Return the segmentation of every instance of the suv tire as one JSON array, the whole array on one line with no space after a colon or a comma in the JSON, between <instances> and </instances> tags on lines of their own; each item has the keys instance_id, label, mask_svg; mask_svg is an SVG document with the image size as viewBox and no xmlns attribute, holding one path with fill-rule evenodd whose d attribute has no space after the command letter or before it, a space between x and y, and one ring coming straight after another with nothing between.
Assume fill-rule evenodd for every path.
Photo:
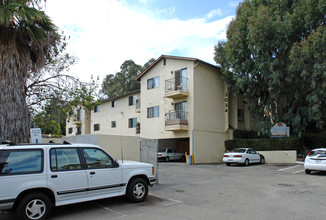
<instances>
[{"instance_id":1,"label":"suv tire","mask_svg":"<svg viewBox=\"0 0 326 220\"><path fill-rule=\"evenodd\" d=\"M126 194L127 197L130 202L134 202L135 203L144 201L146 199L148 192L148 185L146 181L144 179L140 178L135 178L129 183Z\"/></svg>"},{"instance_id":2,"label":"suv tire","mask_svg":"<svg viewBox=\"0 0 326 220\"><path fill-rule=\"evenodd\" d=\"M18 219L25 220L41 220L46 219L52 210L52 204L49 198L49 197L42 193L32 193L26 195L22 198L18 204L16 211Z\"/></svg>"}]
</instances>

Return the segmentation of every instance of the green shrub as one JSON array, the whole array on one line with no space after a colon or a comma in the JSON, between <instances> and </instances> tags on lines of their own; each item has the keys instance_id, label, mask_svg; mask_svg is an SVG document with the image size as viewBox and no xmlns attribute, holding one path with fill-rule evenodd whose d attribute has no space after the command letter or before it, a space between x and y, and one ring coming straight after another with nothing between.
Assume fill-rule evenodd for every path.
<instances>
[{"instance_id":1,"label":"green shrub","mask_svg":"<svg viewBox=\"0 0 326 220\"><path fill-rule=\"evenodd\" d=\"M266 136L258 136L257 131L251 130L245 130L239 129L235 129L233 133L234 139L253 139L266 138Z\"/></svg>"},{"instance_id":2,"label":"green shrub","mask_svg":"<svg viewBox=\"0 0 326 220\"><path fill-rule=\"evenodd\" d=\"M306 148L310 150L316 148L326 147L326 133L318 133L316 134L304 134L303 137L303 143Z\"/></svg>"},{"instance_id":3,"label":"green shrub","mask_svg":"<svg viewBox=\"0 0 326 220\"><path fill-rule=\"evenodd\" d=\"M298 154L300 152L304 153L304 147L301 139L293 137L288 137L290 138L271 138L249 139L241 139L229 140L225 141L225 146L226 150L231 150L235 148L252 148L257 151L263 151L284 150L297 150Z\"/></svg>"}]
</instances>

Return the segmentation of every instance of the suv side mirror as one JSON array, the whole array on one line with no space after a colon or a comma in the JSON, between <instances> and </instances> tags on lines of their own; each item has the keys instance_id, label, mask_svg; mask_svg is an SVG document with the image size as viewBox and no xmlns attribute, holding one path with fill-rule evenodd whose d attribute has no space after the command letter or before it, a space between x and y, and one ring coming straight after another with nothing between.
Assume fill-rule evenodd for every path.
<instances>
[{"instance_id":1,"label":"suv side mirror","mask_svg":"<svg viewBox=\"0 0 326 220\"><path fill-rule=\"evenodd\" d=\"M119 165L118 160L114 160L113 164L113 168L119 167Z\"/></svg>"}]
</instances>

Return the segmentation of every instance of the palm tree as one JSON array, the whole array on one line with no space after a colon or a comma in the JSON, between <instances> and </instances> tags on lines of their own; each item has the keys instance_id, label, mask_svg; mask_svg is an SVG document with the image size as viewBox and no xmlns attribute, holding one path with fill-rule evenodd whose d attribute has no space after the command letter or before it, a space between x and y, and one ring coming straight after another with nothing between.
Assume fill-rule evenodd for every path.
<instances>
[{"instance_id":1,"label":"palm tree","mask_svg":"<svg viewBox=\"0 0 326 220\"><path fill-rule=\"evenodd\" d=\"M48 16L42 11L40 5L43 1L39 0L0 0L0 142L4 140L10 140L16 142L28 142L30 135L30 116L26 101L26 81L30 75L38 71L44 66L60 39L55 27Z\"/></svg>"}]
</instances>

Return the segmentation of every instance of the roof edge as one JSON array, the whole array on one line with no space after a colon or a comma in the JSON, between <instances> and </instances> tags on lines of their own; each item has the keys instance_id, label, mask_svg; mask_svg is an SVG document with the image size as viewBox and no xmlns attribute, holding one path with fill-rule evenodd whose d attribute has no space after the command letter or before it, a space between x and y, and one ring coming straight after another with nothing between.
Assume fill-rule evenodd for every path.
<instances>
[{"instance_id":1,"label":"roof edge","mask_svg":"<svg viewBox=\"0 0 326 220\"><path fill-rule=\"evenodd\" d=\"M218 69L218 68L219 67L214 65L199 59L195 58L188 57L174 56L166 55L162 55L154 61L151 65L138 76L135 78L139 81L141 77L145 74L155 65L162 59L165 58L174 59L185 60L197 62L202 63L204 64Z\"/></svg>"}]
</instances>

